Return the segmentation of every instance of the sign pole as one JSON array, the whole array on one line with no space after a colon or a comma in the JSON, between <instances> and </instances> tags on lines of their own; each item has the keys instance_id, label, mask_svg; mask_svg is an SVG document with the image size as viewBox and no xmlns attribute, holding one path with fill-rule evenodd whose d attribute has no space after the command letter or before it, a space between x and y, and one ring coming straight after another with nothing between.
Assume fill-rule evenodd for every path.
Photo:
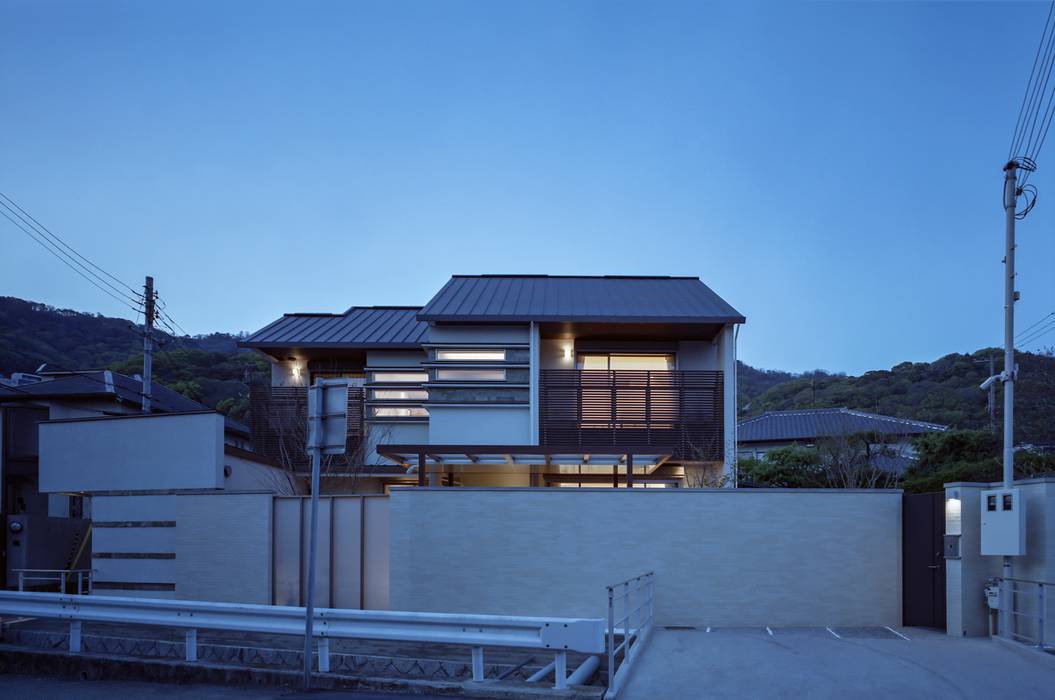
<instances>
[{"instance_id":1,"label":"sign pole","mask_svg":"<svg viewBox=\"0 0 1055 700\"><path fill-rule=\"evenodd\" d=\"M309 446L311 457L310 525L308 561L308 576L306 602L303 683L305 690L311 689L312 648L315 594L318 519L319 490L321 459L321 446ZM321 409L321 390L319 391L309 391L309 399L317 408ZM321 410L314 414L320 416Z\"/></svg>"}]
</instances>

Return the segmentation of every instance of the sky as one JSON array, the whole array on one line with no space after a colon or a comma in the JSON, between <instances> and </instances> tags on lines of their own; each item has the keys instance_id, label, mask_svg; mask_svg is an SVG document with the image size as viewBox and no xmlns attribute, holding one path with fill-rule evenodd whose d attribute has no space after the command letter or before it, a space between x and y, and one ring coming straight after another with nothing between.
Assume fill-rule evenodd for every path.
<instances>
[{"instance_id":1,"label":"sky","mask_svg":"<svg viewBox=\"0 0 1055 700\"><path fill-rule=\"evenodd\" d=\"M254 331L288 311L343 311L353 305L423 305L452 274L500 273L696 275L746 316L739 357L753 366L796 371L818 368L855 374L1002 343L1003 166L1048 7L1045 3L782 3L569 2L71 2L0 0L0 190L101 267L136 288L151 273L172 317L190 333ZM90 285L0 218L0 293L67 308L132 318L135 313ZM1055 309L1055 142L1038 157L1038 206L1019 226L1020 329Z\"/></svg>"}]
</instances>

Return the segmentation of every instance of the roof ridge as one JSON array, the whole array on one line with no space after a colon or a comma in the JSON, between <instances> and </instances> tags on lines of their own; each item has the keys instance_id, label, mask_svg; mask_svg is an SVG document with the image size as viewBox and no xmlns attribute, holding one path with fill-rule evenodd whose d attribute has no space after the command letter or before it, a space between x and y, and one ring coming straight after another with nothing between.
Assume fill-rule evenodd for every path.
<instances>
[{"instance_id":1,"label":"roof ridge","mask_svg":"<svg viewBox=\"0 0 1055 700\"><path fill-rule=\"evenodd\" d=\"M548 279L626 279L657 280L700 280L699 276L642 275L566 275L534 274L514 273L510 274L494 273L486 273L484 274L453 274L451 278L525 278Z\"/></svg>"}]
</instances>

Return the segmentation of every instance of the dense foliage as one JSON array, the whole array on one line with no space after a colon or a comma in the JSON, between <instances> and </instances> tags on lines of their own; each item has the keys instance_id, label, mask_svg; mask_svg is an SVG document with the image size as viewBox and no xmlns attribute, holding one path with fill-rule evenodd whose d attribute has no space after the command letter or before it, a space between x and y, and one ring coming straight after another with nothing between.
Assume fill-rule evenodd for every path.
<instances>
[{"instance_id":1,"label":"dense foliage","mask_svg":"<svg viewBox=\"0 0 1055 700\"><path fill-rule=\"evenodd\" d=\"M46 362L45 371L75 370L107 368L129 375L142 373L142 338L137 327L127 320L60 309L11 297L0 297L0 373L33 372ZM155 381L242 421L248 408L248 376L255 371L267 371L267 361L255 352L237 350L238 336L218 333L195 337L174 338L162 332L157 332L160 348L154 355L153 371Z\"/></svg>"},{"instance_id":2,"label":"dense foliage","mask_svg":"<svg viewBox=\"0 0 1055 700\"><path fill-rule=\"evenodd\" d=\"M996 370L1000 369L1002 356L996 349L984 349L971 354L951 354L930 363L902 363L888 370L871 371L859 376L844 376L813 373L774 385L747 403L740 403L743 416L757 415L765 411L818 407L846 407L888 415L944 424L956 429L986 429L989 423L986 394L978 388L989 374L987 359L990 352L996 354ZM1055 357L1049 354L1019 353L1019 379L1016 385L1016 442L1039 444L1055 444ZM998 387L996 421L998 427L1002 420L1002 392Z\"/></svg>"}]
</instances>

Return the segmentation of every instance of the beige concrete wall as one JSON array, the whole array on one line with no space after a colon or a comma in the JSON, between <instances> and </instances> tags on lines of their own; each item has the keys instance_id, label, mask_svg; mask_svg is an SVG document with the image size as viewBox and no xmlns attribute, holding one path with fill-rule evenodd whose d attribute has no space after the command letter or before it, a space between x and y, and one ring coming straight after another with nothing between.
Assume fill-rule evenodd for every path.
<instances>
[{"instance_id":1,"label":"beige concrete wall","mask_svg":"<svg viewBox=\"0 0 1055 700\"><path fill-rule=\"evenodd\" d=\"M901 616L901 493L897 491L720 490L484 489L394 489L390 501L390 604L392 609L532 615L600 616L606 611L605 585L654 569L657 575L657 620L658 624L729 625L899 625Z\"/></svg>"}]
</instances>

